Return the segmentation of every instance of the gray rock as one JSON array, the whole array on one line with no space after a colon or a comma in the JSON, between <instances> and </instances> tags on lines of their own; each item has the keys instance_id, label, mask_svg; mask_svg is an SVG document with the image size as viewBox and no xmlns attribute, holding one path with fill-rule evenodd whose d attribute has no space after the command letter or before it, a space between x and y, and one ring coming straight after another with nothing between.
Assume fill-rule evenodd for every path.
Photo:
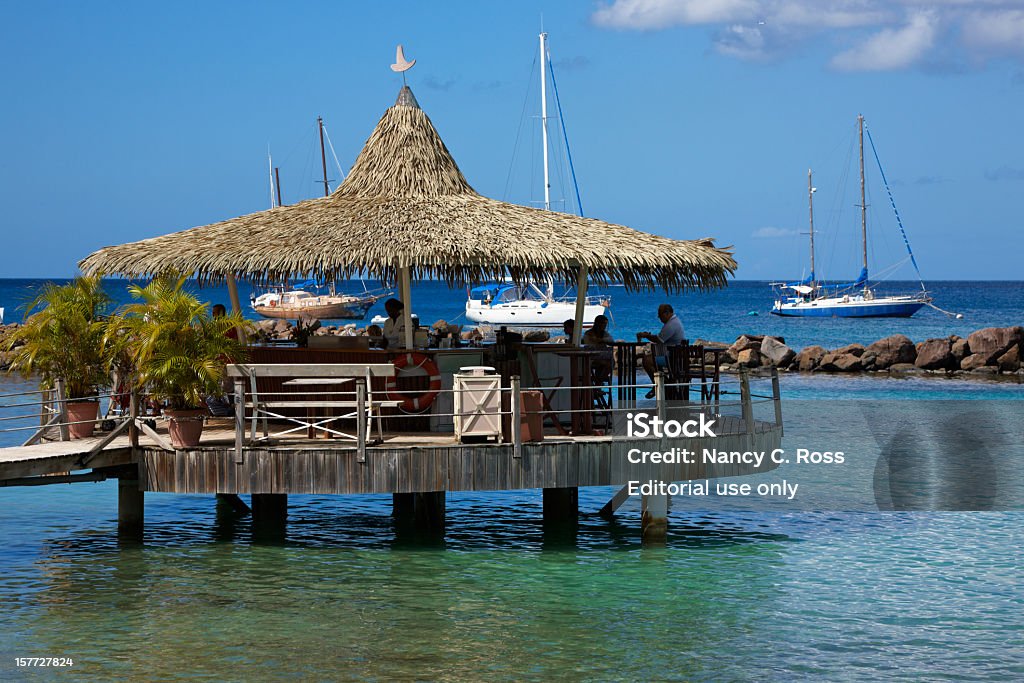
<instances>
[{"instance_id":1,"label":"gray rock","mask_svg":"<svg viewBox=\"0 0 1024 683\"><path fill-rule=\"evenodd\" d=\"M1008 351L1012 346L1020 345L1024 338L1024 328L1016 326L1003 328L991 327L976 331L968 336L968 342L972 355L977 355L983 357L986 365L991 363Z\"/></svg>"},{"instance_id":2,"label":"gray rock","mask_svg":"<svg viewBox=\"0 0 1024 683\"><path fill-rule=\"evenodd\" d=\"M759 350L761 345L761 338L744 335L741 335L729 348L723 355L732 362L737 362L739 358L739 354L743 351L748 350Z\"/></svg>"},{"instance_id":3,"label":"gray rock","mask_svg":"<svg viewBox=\"0 0 1024 683\"><path fill-rule=\"evenodd\" d=\"M960 368L965 371L971 371L987 365L987 358L981 354L971 354L963 359L960 363Z\"/></svg>"},{"instance_id":4,"label":"gray rock","mask_svg":"<svg viewBox=\"0 0 1024 683\"><path fill-rule=\"evenodd\" d=\"M951 351L953 357L957 364L970 354L971 352L967 339L958 338L952 342Z\"/></svg>"},{"instance_id":5,"label":"gray rock","mask_svg":"<svg viewBox=\"0 0 1024 683\"><path fill-rule=\"evenodd\" d=\"M997 365L1000 372L1010 373L1015 372L1021 368L1020 353L1020 345L1015 345L997 359Z\"/></svg>"},{"instance_id":6,"label":"gray rock","mask_svg":"<svg viewBox=\"0 0 1024 683\"><path fill-rule=\"evenodd\" d=\"M916 349L914 343L907 336L900 334L895 334L872 343L864 350L864 354L871 353L874 357L874 368L884 369L898 363L913 363L916 358Z\"/></svg>"},{"instance_id":7,"label":"gray rock","mask_svg":"<svg viewBox=\"0 0 1024 683\"><path fill-rule=\"evenodd\" d=\"M829 372L857 372L863 369L859 356L852 353L842 353L835 351L826 353L821 360L818 370Z\"/></svg>"},{"instance_id":8,"label":"gray rock","mask_svg":"<svg viewBox=\"0 0 1024 683\"><path fill-rule=\"evenodd\" d=\"M917 356L914 364L920 368L930 370L947 370L959 366L952 352L953 341L947 338L937 338L927 340L917 345Z\"/></svg>"},{"instance_id":9,"label":"gray rock","mask_svg":"<svg viewBox=\"0 0 1024 683\"><path fill-rule=\"evenodd\" d=\"M852 343L837 349L834 352L838 354L850 354L859 357L865 352L865 348L862 344L856 343Z\"/></svg>"},{"instance_id":10,"label":"gray rock","mask_svg":"<svg viewBox=\"0 0 1024 683\"><path fill-rule=\"evenodd\" d=\"M800 371L807 372L815 370L819 365L826 352L824 348L817 345L804 348L797 356L796 363Z\"/></svg>"},{"instance_id":11,"label":"gray rock","mask_svg":"<svg viewBox=\"0 0 1024 683\"><path fill-rule=\"evenodd\" d=\"M796 353L783 342L776 338L765 336L760 347L760 353L770 364L780 368L785 368L790 366L796 357Z\"/></svg>"},{"instance_id":12,"label":"gray rock","mask_svg":"<svg viewBox=\"0 0 1024 683\"><path fill-rule=\"evenodd\" d=\"M736 364L741 367L754 368L762 366L762 359L761 355L757 349L749 348L741 351L737 354L737 359Z\"/></svg>"}]
</instances>

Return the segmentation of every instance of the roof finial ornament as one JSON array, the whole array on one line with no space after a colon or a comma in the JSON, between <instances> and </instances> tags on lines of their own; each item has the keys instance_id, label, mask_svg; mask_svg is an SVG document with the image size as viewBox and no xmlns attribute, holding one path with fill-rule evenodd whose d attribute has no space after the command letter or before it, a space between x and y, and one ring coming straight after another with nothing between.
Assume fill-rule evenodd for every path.
<instances>
[{"instance_id":1,"label":"roof finial ornament","mask_svg":"<svg viewBox=\"0 0 1024 683\"><path fill-rule=\"evenodd\" d=\"M405 56L403 46L399 44L396 50L396 62L389 67L395 72L403 73L403 85L405 85L405 72L412 68L416 63L415 59L408 61Z\"/></svg>"}]
</instances>

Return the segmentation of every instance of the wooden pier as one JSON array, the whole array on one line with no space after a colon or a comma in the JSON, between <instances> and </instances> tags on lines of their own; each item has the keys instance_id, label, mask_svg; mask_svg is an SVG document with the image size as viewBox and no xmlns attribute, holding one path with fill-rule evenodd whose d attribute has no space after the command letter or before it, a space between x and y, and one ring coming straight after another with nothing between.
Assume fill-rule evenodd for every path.
<instances>
[{"instance_id":1,"label":"wooden pier","mask_svg":"<svg viewBox=\"0 0 1024 683\"><path fill-rule=\"evenodd\" d=\"M120 436L90 455L102 437L0 449L0 486L53 484L119 478L119 522L124 530L141 532L144 492L195 494L252 494L254 521L283 523L288 494L394 494L397 513L404 509L443 531L445 492L544 489L546 515L575 516L577 488L589 486L624 486L630 481L679 481L754 474L774 468L768 461L759 469L753 466L692 464L631 464L625 454L631 448L657 452L673 446L699 453L705 448L728 451L772 450L781 446L781 424L724 416L719 419L715 438L635 439L619 436L549 436L540 442L519 444L519 458L512 443L458 443L451 434L421 433L389 434L382 444L366 447L363 460L355 443L334 439L313 439L295 435L267 443L247 444L237 451L235 423L231 420L211 420L198 447L173 451L142 434L134 448L129 436ZM654 510L664 522L664 502L657 497L643 500L646 521ZM650 528L655 536L665 533L657 524Z\"/></svg>"}]
</instances>

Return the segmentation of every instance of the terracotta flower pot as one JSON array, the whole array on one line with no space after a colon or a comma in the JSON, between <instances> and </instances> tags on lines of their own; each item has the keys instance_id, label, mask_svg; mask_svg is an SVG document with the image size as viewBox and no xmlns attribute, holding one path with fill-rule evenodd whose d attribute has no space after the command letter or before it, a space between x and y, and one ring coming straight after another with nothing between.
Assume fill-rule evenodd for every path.
<instances>
[{"instance_id":1,"label":"terracotta flower pot","mask_svg":"<svg viewBox=\"0 0 1024 683\"><path fill-rule=\"evenodd\" d=\"M172 447L177 448L189 448L198 445L203 429L205 416L208 412L204 409L182 410L172 410L168 409L163 412L170 419L168 428Z\"/></svg>"},{"instance_id":2,"label":"terracotta flower pot","mask_svg":"<svg viewBox=\"0 0 1024 683\"><path fill-rule=\"evenodd\" d=\"M68 426L70 437L74 439L86 438L93 435L99 412L99 400L84 400L68 401L67 406L68 422L73 423Z\"/></svg>"}]
</instances>

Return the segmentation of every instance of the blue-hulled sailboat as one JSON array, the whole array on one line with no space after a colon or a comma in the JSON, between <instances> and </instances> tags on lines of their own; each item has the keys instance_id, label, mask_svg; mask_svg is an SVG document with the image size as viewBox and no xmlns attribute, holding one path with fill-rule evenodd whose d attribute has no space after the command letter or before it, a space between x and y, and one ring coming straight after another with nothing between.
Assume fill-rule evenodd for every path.
<instances>
[{"instance_id":1,"label":"blue-hulled sailboat","mask_svg":"<svg viewBox=\"0 0 1024 683\"><path fill-rule=\"evenodd\" d=\"M861 225L862 229L863 267L858 277L853 282L834 284L820 282L816 280L814 258L813 187L811 171L808 172L808 187L810 222L810 247L811 273L801 281L772 284L781 291L770 312L775 315L793 317L910 317L931 301L922 279L920 292L896 295L881 295L874 292L868 281L867 236L864 166L864 116L858 116L858 131L860 154ZM884 182L911 260L920 279L920 273L880 164L879 170Z\"/></svg>"}]
</instances>

